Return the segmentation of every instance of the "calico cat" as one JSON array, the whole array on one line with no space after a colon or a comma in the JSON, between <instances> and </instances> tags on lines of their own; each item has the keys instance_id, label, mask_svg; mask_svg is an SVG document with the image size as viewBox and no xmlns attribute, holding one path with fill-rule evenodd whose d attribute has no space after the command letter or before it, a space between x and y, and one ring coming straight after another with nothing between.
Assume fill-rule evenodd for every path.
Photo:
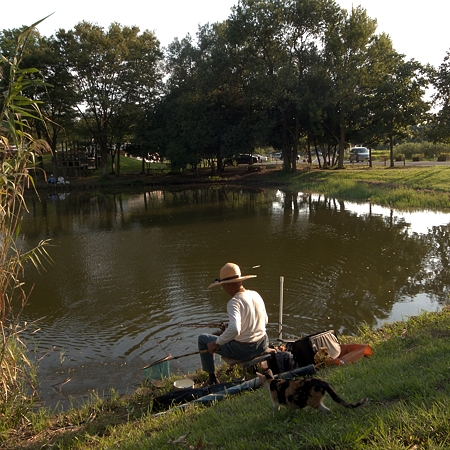
<instances>
[{"instance_id":1,"label":"calico cat","mask_svg":"<svg viewBox=\"0 0 450 450\"><path fill-rule=\"evenodd\" d=\"M328 393L334 401L347 408L355 408L366 403L368 399L364 398L354 403L348 403L340 397L330 385L325 381L321 379L312 377L293 380L274 379L272 371L269 368L264 375L257 373L261 387L265 388L269 391L272 402L275 409L279 409L281 405L296 409L300 409L308 406L326 413L330 411L322 402L326 392Z\"/></svg>"}]
</instances>

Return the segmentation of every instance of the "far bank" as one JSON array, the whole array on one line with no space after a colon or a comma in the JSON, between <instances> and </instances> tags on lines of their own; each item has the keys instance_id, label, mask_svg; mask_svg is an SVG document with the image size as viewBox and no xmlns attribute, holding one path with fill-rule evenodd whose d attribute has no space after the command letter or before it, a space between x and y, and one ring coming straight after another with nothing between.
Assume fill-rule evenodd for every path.
<instances>
[{"instance_id":1,"label":"far bank","mask_svg":"<svg viewBox=\"0 0 450 450\"><path fill-rule=\"evenodd\" d=\"M37 188L40 193L56 190L77 190L118 192L142 190L153 190L164 189L173 190L182 189L188 186L244 186L260 188L277 188L299 192L320 193L337 199L358 201L393 207L400 209L430 209L445 210L450 207L450 166L401 166L392 168L383 166L370 167L366 165L352 165L340 170L336 169L322 169L312 166L299 164L296 173L287 173L279 166L264 166L254 170L245 166L227 167L223 173L212 175L210 169L201 169L196 173L189 171L174 173L149 172L144 174L123 171L121 176L111 174L102 176L97 173L93 173L83 176L68 178L70 185L49 185L43 180L37 181Z\"/></svg>"}]
</instances>

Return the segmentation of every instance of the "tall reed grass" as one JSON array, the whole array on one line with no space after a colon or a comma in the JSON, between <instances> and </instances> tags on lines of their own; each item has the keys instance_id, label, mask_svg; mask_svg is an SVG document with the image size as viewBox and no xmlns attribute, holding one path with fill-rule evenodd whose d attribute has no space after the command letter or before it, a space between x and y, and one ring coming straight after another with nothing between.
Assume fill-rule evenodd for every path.
<instances>
[{"instance_id":1,"label":"tall reed grass","mask_svg":"<svg viewBox=\"0 0 450 450\"><path fill-rule=\"evenodd\" d=\"M28 358L26 344L22 339L23 331L28 325L21 320L22 313L32 289L25 286L23 279L26 264L30 262L38 268L42 268L45 260L50 260L46 249L47 241L43 241L33 248L27 248L20 234L21 220L27 208L23 193L25 187L33 184L33 179L30 175L30 169L34 167L35 158L44 144L34 139L32 135L32 123L37 120L45 122L40 112L39 102L27 98L26 91L44 83L35 69L24 69L20 67L24 50L30 37L39 21L22 32L18 39L14 55L0 55L0 84L3 95L0 112L0 415L8 422L13 423L23 419L25 410L31 405L35 391L35 368Z\"/></svg>"}]
</instances>

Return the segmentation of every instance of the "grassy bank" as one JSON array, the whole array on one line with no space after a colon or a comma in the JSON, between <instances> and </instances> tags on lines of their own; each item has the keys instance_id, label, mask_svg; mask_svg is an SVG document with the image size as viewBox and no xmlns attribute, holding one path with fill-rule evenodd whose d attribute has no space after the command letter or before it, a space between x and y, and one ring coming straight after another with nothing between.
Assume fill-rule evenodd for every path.
<instances>
[{"instance_id":1,"label":"grassy bank","mask_svg":"<svg viewBox=\"0 0 450 450\"><path fill-rule=\"evenodd\" d=\"M320 370L317 375L328 380L346 400L353 401L369 396L369 403L356 410L346 410L327 398L325 403L333 411L329 415L307 410L294 412L282 411L274 413L267 393L260 390L244 393L208 407L196 406L183 411L175 410L157 418L151 390L139 389L133 396L121 397L113 393L106 399L93 397L90 403L59 414L45 409L24 410L20 419L8 420L7 411L0 415L0 448L5 449L187 449L191 448L218 449L380 449L450 449L450 427L447 418L450 407L450 381L448 359L450 352L450 311L446 309L438 313L427 313L376 330L362 329L357 337L340 337L342 342L369 343L375 355L352 365ZM120 177L91 174L88 178L72 179L71 189L89 184L91 188L157 188L197 184L219 185L227 184L279 188L286 190L314 192L344 200L351 200L409 209L449 209L449 167L404 167L396 168L357 166L339 170L321 170L299 166L299 173L287 174L277 168L269 168L257 173L249 173L245 169L227 170L224 176L211 178L209 171L198 175L155 173L143 176L132 172L134 167Z\"/></svg>"},{"instance_id":2,"label":"grassy bank","mask_svg":"<svg viewBox=\"0 0 450 450\"><path fill-rule=\"evenodd\" d=\"M236 449L380 449L450 449L450 425L447 418L450 408L450 381L448 359L450 352L450 309L435 313L425 313L402 322L386 325L378 330L362 329L358 337L340 337L343 342L369 343L373 350L373 356L352 365L323 369L316 374L328 380L345 399L354 401L362 397L369 397L369 403L356 410L347 410L332 402L328 396L325 402L332 412L328 414L307 410L274 412L267 392L260 390L247 392L223 401L209 407L199 406L183 411L177 410L158 417L153 414L151 397L139 394L129 398L114 398L103 401L99 399L90 406L73 410L53 417L42 412L24 418L23 428L6 433L3 429L1 448L28 449L48 448L59 449Z\"/></svg>"},{"instance_id":3,"label":"grassy bank","mask_svg":"<svg viewBox=\"0 0 450 450\"><path fill-rule=\"evenodd\" d=\"M349 168L342 170L314 170L292 174L280 174L280 178L284 179L293 187L312 192L322 193L334 198L361 201L366 201L383 206L389 206L401 209L429 208L436 209L446 209L450 207L450 166L403 167L389 168L380 166L372 168L365 167Z\"/></svg>"},{"instance_id":4,"label":"grassy bank","mask_svg":"<svg viewBox=\"0 0 450 450\"><path fill-rule=\"evenodd\" d=\"M257 172L249 172L246 166L228 167L219 175L211 176L211 169L200 169L197 174L188 170L182 173L171 174L166 165L151 165L152 169L141 175L141 162L130 158L121 157L121 175L101 175L99 169L81 177L69 177L72 187L86 187L104 190L112 189L116 190L158 188L176 188L195 185L243 185L259 187L270 187L298 191L318 193L342 200L350 200L394 207L400 209L437 209L444 210L450 207L450 166L406 166L400 165L393 168L381 165L377 165L371 168L366 165L346 165L344 170L320 170L315 166L299 165L296 173L285 173L280 165L269 165ZM40 188L49 189L44 182ZM49 164L47 160L46 165L47 173Z\"/></svg>"}]
</instances>

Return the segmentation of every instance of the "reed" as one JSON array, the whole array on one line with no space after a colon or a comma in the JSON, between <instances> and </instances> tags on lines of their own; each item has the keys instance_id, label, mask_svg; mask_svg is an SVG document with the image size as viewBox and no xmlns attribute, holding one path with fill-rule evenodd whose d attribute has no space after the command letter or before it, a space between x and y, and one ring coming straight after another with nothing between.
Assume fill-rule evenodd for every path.
<instances>
[{"instance_id":1,"label":"reed","mask_svg":"<svg viewBox=\"0 0 450 450\"><path fill-rule=\"evenodd\" d=\"M28 324L22 322L21 315L33 288L27 289L22 281L26 264L31 263L38 268L42 268L44 260L48 260L49 256L45 248L47 242L43 241L33 248L28 248L20 233L20 227L23 214L27 209L24 194L25 187L32 186L34 181L29 172L35 165L35 158L44 144L33 139L31 132L31 122L37 120L44 121L41 115L38 102L26 97L27 90L43 83L34 69L20 69L22 55L31 34L40 21L26 29L19 37L14 56L10 57L1 56L1 69L0 74L4 96L0 108L0 305L0 415L5 417L7 423L14 423L23 419L35 392L35 367L27 356L26 344L21 337Z\"/></svg>"}]
</instances>

